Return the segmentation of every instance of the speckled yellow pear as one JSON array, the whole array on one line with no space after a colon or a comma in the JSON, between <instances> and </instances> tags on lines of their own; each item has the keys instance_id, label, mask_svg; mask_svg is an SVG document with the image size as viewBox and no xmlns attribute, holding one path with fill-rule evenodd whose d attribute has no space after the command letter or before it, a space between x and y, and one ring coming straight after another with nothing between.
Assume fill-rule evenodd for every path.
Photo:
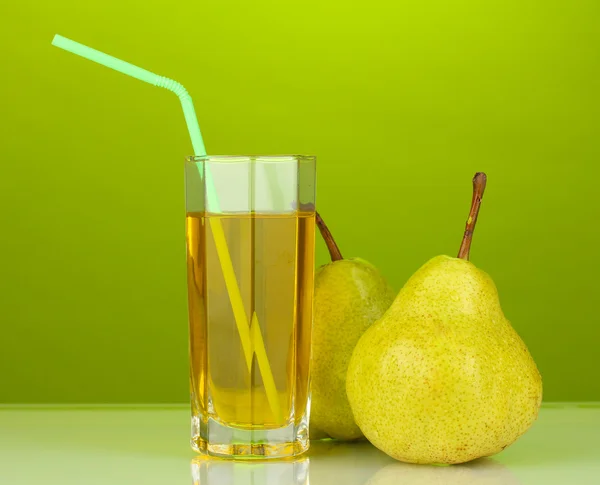
<instances>
[{"instance_id":1,"label":"speckled yellow pear","mask_svg":"<svg viewBox=\"0 0 600 485\"><path fill-rule=\"evenodd\" d=\"M353 353L347 375L347 393L356 423L371 443L394 458L405 462L427 464L455 464L498 453L512 443L530 427L537 417L542 397L541 376L527 348L504 315L500 306L497 289L489 276L468 261L471 241L486 181L486 175L478 172L473 180L473 200L458 258L438 256L426 263L408 280L385 315L363 334Z\"/></svg>"},{"instance_id":2,"label":"speckled yellow pear","mask_svg":"<svg viewBox=\"0 0 600 485\"><path fill-rule=\"evenodd\" d=\"M354 347L365 330L375 321L383 315L395 297L395 293L375 267L361 258L343 259L338 247L321 217L317 214L317 224L331 254L332 262L320 268L315 276L314 310L314 320L312 333L311 400L310 439L324 438L328 436L340 440L354 440L364 437L356 425L347 399L345 382L348 365Z\"/></svg>"}]
</instances>

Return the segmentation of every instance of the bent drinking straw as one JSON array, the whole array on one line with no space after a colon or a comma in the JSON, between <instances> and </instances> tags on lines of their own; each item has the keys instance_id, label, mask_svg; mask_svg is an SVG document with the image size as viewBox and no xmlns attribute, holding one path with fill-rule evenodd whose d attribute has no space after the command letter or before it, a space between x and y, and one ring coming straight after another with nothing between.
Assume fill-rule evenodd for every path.
<instances>
[{"instance_id":1,"label":"bent drinking straw","mask_svg":"<svg viewBox=\"0 0 600 485\"><path fill-rule=\"evenodd\" d=\"M277 392L255 311L250 321L245 311L242 298L236 278L222 225L219 219L209 218L211 228L234 316L241 341L248 370L251 373L252 359L256 352L259 369L262 376L268 402L276 422L281 423L283 418ZM176 94L180 100L189 133L196 156L205 156L206 152L199 125L191 97L183 85L174 80L161 76L59 35L55 35L52 42L53 45L109 68L153 85L164 88ZM209 167L205 165L206 189L209 205L219 212L218 199Z\"/></svg>"}]
</instances>

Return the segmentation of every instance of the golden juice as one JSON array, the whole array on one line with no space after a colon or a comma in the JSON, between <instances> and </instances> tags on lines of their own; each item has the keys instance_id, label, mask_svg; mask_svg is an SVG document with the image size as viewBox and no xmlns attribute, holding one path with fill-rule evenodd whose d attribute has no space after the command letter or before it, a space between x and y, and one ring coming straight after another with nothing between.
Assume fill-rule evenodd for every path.
<instances>
[{"instance_id":1,"label":"golden juice","mask_svg":"<svg viewBox=\"0 0 600 485\"><path fill-rule=\"evenodd\" d=\"M293 426L306 419L308 402L310 343L314 270L315 212L296 212L283 214L265 214L253 213L235 214L187 213L187 236L188 290L190 319L191 387L193 420L199 429L208 428L210 421L225 427L250 430L267 430ZM222 228L247 320L246 325L258 325L271 371L281 412L274 413L269 402L262 373L254 352L249 368L236 322L213 232L215 221ZM192 440L204 441L200 430Z\"/></svg>"}]
</instances>

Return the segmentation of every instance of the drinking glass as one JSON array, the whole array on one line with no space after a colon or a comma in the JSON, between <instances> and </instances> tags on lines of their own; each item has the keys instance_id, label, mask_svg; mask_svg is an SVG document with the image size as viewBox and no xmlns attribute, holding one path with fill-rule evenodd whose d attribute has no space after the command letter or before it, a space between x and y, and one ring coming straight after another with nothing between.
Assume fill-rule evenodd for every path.
<instances>
[{"instance_id":1,"label":"drinking glass","mask_svg":"<svg viewBox=\"0 0 600 485\"><path fill-rule=\"evenodd\" d=\"M186 224L192 420L192 448L198 452L215 456L241 458L274 458L298 455L309 449L308 424L310 408L309 379L310 346L313 304L315 217L315 156L213 156L189 157L185 163L186 187Z\"/></svg>"}]
</instances>

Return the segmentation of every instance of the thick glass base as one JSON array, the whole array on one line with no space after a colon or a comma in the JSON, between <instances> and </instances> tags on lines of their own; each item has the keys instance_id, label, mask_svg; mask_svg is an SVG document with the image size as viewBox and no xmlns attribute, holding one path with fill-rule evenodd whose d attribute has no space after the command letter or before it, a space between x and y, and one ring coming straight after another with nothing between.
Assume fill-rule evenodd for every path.
<instances>
[{"instance_id":1,"label":"thick glass base","mask_svg":"<svg viewBox=\"0 0 600 485\"><path fill-rule=\"evenodd\" d=\"M224 458L243 459L271 459L291 457L299 455L307 451L309 447L308 429L304 419L298 425L291 424L283 428L271 429L260 428L256 429L243 429L227 426L211 418L205 423L194 417L192 421L192 433L191 446L194 451L205 455Z\"/></svg>"}]
</instances>

